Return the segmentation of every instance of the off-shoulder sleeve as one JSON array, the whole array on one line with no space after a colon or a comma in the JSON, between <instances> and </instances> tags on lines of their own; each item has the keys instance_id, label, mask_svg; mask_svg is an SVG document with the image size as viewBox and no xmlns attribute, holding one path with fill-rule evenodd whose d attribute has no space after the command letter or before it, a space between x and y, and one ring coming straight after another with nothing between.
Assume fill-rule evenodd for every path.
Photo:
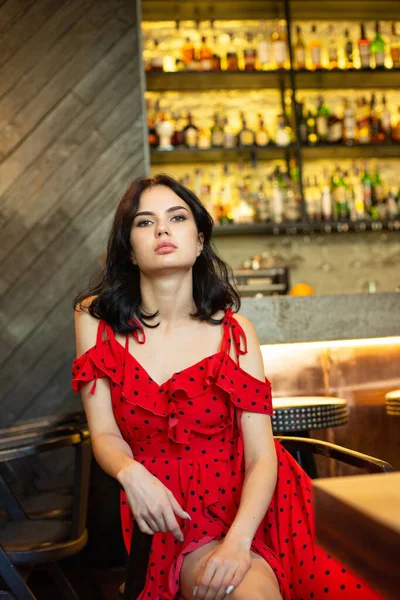
<instances>
[{"instance_id":1,"label":"off-shoulder sleeve","mask_svg":"<svg viewBox=\"0 0 400 600\"><path fill-rule=\"evenodd\" d=\"M229 395L231 400L236 406L242 410L249 411L271 415L273 415L271 383L266 377L264 381L259 380L236 365L231 359L227 358L219 373L217 380L217 385L225 390Z\"/></svg>"},{"instance_id":2,"label":"off-shoulder sleeve","mask_svg":"<svg viewBox=\"0 0 400 600\"><path fill-rule=\"evenodd\" d=\"M73 361L72 368L72 388L75 394L79 392L83 384L92 381L94 382L90 390L90 394L94 394L98 377L99 378L106 377L107 373L96 365L89 350L86 353Z\"/></svg>"}]
</instances>

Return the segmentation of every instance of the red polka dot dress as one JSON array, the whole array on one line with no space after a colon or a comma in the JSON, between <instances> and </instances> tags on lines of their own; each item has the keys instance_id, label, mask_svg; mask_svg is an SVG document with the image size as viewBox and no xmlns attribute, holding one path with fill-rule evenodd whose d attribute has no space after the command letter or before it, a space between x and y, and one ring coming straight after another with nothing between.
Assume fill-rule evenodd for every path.
<instances>
[{"instance_id":1,"label":"red polka dot dress","mask_svg":"<svg viewBox=\"0 0 400 600\"><path fill-rule=\"evenodd\" d=\"M96 345L73 362L73 390L77 393L83 383L94 380L91 393L95 391L97 378L109 377L114 416L124 438L130 446L134 457L171 490L185 511L189 512L192 521L178 518L185 540L180 543L170 532L154 534L145 586L138 600L182 600L179 591L179 577L184 555L214 539L219 540L228 532L238 510L245 473L242 435L236 419L244 410L272 415L271 384L267 379L260 381L239 367L239 355L247 352L245 333L235 318L232 308L225 311L223 340L220 351L179 372L159 386L129 352L129 335L124 347L117 341L111 328L106 322L100 320ZM382 597L315 544L310 479L288 452L275 440L278 463L278 478L272 501L253 539L251 549L263 557L275 571L283 600L346 600L376 600ZM124 540L129 553L134 520L122 490L121 495L121 516ZM134 335L138 343L145 343L144 329ZM236 350L237 362L230 357L232 339Z\"/></svg>"}]
</instances>

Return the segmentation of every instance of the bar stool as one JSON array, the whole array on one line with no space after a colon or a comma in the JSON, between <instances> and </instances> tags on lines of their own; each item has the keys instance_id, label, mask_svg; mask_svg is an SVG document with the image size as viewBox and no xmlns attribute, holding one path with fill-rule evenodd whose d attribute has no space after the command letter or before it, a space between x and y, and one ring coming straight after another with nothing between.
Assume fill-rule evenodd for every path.
<instances>
[{"instance_id":1,"label":"bar stool","mask_svg":"<svg viewBox=\"0 0 400 600\"><path fill-rule=\"evenodd\" d=\"M310 438L309 429L323 429L343 425L348 422L348 411L347 400L335 397L315 396L293 396L291 397L281 397L273 399L273 405L274 413L272 417L272 426L274 435L285 434L291 434L299 437ZM297 450L295 457L297 461L313 479L317 477L317 471L314 456Z\"/></svg>"},{"instance_id":2,"label":"bar stool","mask_svg":"<svg viewBox=\"0 0 400 600\"><path fill-rule=\"evenodd\" d=\"M400 389L394 390L385 395L386 405L386 414L393 416L400 416Z\"/></svg>"}]
</instances>

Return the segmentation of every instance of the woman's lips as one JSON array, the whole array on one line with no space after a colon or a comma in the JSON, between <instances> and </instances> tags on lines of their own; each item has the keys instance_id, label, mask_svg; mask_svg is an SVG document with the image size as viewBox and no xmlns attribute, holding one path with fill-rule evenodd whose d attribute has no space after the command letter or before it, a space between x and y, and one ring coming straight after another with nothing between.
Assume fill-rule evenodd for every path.
<instances>
[{"instance_id":1,"label":"woman's lips","mask_svg":"<svg viewBox=\"0 0 400 600\"><path fill-rule=\"evenodd\" d=\"M156 249L156 253L161 254L165 254L170 253L176 250L176 248L172 246L162 246L164 247L160 247L157 251Z\"/></svg>"}]
</instances>

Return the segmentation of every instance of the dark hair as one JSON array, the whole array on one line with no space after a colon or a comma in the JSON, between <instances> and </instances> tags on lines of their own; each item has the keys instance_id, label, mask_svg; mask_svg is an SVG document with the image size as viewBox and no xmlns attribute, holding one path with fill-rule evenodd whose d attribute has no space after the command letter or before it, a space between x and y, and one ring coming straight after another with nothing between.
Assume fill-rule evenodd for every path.
<instances>
[{"instance_id":1,"label":"dark hair","mask_svg":"<svg viewBox=\"0 0 400 600\"><path fill-rule=\"evenodd\" d=\"M240 297L234 286L231 269L217 254L213 248L212 236L213 219L194 193L170 176L161 173L151 178L141 177L135 180L125 191L117 208L108 242L105 263L100 273L91 277L87 287L76 296L73 302L74 310L88 297L95 296L87 310L93 317L104 319L117 333L127 333L139 329L132 319L136 317L144 326L153 327L144 321L153 319L157 316L158 311L152 315L143 313L141 309L140 276L139 266L132 263L130 237L133 220L138 211L140 198L145 190L158 186L167 186L189 205L192 211L198 231L204 234L204 246L202 252L197 258L193 266L193 297L198 310L191 316L219 325L223 320L212 319L212 315L231 306L237 311L240 307Z\"/></svg>"}]
</instances>

